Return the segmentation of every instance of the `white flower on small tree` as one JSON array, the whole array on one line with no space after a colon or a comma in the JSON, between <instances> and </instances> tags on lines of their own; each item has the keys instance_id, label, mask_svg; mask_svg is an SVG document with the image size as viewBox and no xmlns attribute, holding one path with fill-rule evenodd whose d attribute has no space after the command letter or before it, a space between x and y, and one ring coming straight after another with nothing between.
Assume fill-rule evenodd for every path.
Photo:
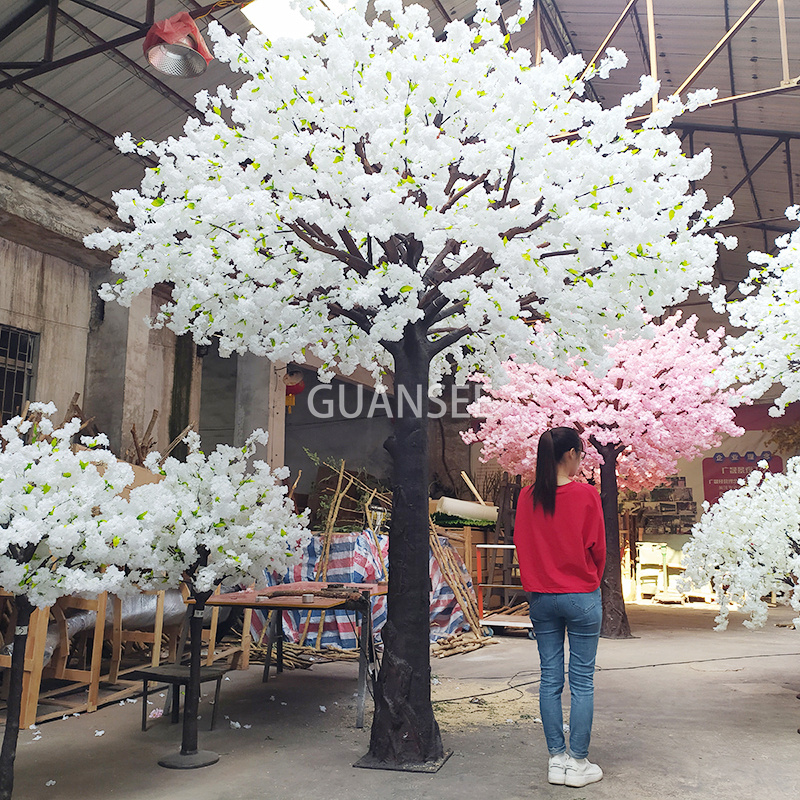
<instances>
[{"instance_id":1,"label":"white flower on small tree","mask_svg":"<svg viewBox=\"0 0 800 800\"><path fill-rule=\"evenodd\" d=\"M742 612L751 616L743 625L752 628L762 627L766 621L768 612L767 597L774 591L778 601L790 605L800 615L800 458L796 457L788 460L785 473L769 473L765 461L744 480L739 488L729 490L711 507L705 504L705 513L694 528L692 540L684 546L683 564L686 568L684 578L698 587L712 581L720 606L720 613L716 619L718 631L727 628L729 611L728 603L736 603ZM800 625L799 615L794 624Z\"/></svg>"},{"instance_id":2,"label":"white flower on small tree","mask_svg":"<svg viewBox=\"0 0 800 800\"><path fill-rule=\"evenodd\" d=\"M173 292L153 322L206 343L217 336L222 354L248 351L282 361L302 361L309 353L321 358L325 375L363 365L378 377L392 369L394 388L418 403L443 373L455 369L461 381L478 368L492 374L511 353L530 360L535 351L560 361L579 353L588 364L604 361L604 327L638 330L647 314L657 315L712 279L718 241L702 231L731 213L730 201L708 210L705 194L690 187L710 169L710 153L684 156L678 137L662 130L678 114L709 97L670 98L642 128L628 128L626 118L653 95L655 84L649 79L610 110L584 98L584 77L604 77L627 59L617 50L586 70L579 55L560 62L547 53L537 67L526 50L506 51L507 32L516 32L533 6L529 0L502 27L500 4L482 0L472 26L455 20L437 37L423 8L393 0L377 0L372 21L365 20L366 0L359 0L339 17L315 5L315 38L271 41L253 31L243 43L212 26L217 56L247 78L239 90L197 95L203 119L189 119L182 135L157 144L121 137L121 147L150 154L160 165L147 172L140 189L116 194L121 217L134 224L131 232L105 231L87 238L91 246L120 249L112 266L121 276L102 296L125 303L157 282L170 282ZM429 763L443 758L443 746L430 701L428 622L428 494L426 417L424 413L397 419L388 447L394 459L394 500L390 552L389 608L369 756L373 764ZM535 348L530 321L544 320Z\"/></svg>"},{"instance_id":3,"label":"white flower on small tree","mask_svg":"<svg viewBox=\"0 0 800 800\"><path fill-rule=\"evenodd\" d=\"M716 310L729 313L731 324L749 329L739 337L729 337L725 372L729 381L743 384L742 391L756 400L777 383L784 387L770 411L771 416L780 416L788 404L800 399L800 287L800 226L793 231L774 240L778 252L771 254L756 251L749 253L748 258L755 265L739 287L745 298L725 303L721 296L717 297ZM800 220L800 204L786 209L786 216L791 220Z\"/></svg>"},{"instance_id":4,"label":"white flower on small tree","mask_svg":"<svg viewBox=\"0 0 800 800\"><path fill-rule=\"evenodd\" d=\"M130 510L151 532L151 548L130 556L127 567L141 587L161 588L185 581L190 590L194 607L190 622L190 677L186 690L181 751L176 761L184 766L198 755L198 734L197 715L200 692L201 639L205 604L217 585L228 579L238 578L257 583L265 582L265 570L283 572L299 557L310 536L307 526L308 513L297 515L287 489L280 481L289 476L288 467L272 470L265 462L252 460L257 445L266 445L268 436L263 430L255 430L241 449L221 444L207 456L200 450L200 438L195 432L187 435L188 454L184 462L170 457L162 463L159 453L149 453L144 465L163 479L137 487L130 492Z\"/></svg>"},{"instance_id":5,"label":"white flower on small tree","mask_svg":"<svg viewBox=\"0 0 800 800\"><path fill-rule=\"evenodd\" d=\"M130 492L130 510L142 519L151 532L151 546L149 552L131 553L127 565L140 585L147 588L174 586L185 580L195 597L209 596L223 580L239 578L264 584L265 570L283 572L298 558L310 535L307 526L307 513L296 515L287 488L279 482L288 476L288 467L272 470L265 462L252 460L256 446L266 444L268 434L259 429L251 434L242 448L220 445L207 456L200 450L200 438L195 432L187 435L188 454L185 462L171 457L161 464L158 452L148 454L145 466L163 477L161 481L138 486Z\"/></svg>"},{"instance_id":6,"label":"white flower on small tree","mask_svg":"<svg viewBox=\"0 0 800 800\"><path fill-rule=\"evenodd\" d=\"M0 758L0 799L9 800L13 787L13 769L18 733L28 624L33 606L46 607L65 595L95 595L108 590L118 594L132 590L124 565L130 553L147 544L148 533L129 512L128 503L118 495L133 481L133 470L108 451L106 437L82 438L84 449L73 449L70 442L79 432L82 423L77 418L56 429L49 417L57 411L53 404L31 403L27 420L16 416L0 428L0 587L15 596L17 617L10 677L7 720Z\"/></svg>"}]
</instances>

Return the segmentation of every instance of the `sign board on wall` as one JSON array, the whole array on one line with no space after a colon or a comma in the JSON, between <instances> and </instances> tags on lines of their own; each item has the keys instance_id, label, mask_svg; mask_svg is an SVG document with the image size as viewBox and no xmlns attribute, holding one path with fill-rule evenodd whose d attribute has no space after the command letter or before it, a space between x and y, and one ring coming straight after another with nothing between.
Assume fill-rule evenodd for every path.
<instances>
[{"instance_id":1,"label":"sign board on wall","mask_svg":"<svg viewBox=\"0 0 800 800\"><path fill-rule=\"evenodd\" d=\"M757 453L753 451L748 451L744 453L732 452L728 454L716 453L713 457L703 459L702 464L704 494L705 500L711 504L715 503L723 493L731 489L738 488L740 479L744 479L756 468L759 461L764 460L768 462L768 471L777 473L783 471L783 458L773 455L768 450Z\"/></svg>"}]
</instances>

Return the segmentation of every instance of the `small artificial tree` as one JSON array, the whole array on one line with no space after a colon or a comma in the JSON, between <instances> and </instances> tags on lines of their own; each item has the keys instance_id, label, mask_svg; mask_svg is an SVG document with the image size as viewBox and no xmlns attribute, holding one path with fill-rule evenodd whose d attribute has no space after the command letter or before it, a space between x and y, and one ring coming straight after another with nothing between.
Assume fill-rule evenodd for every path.
<instances>
[{"instance_id":1,"label":"small artificial tree","mask_svg":"<svg viewBox=\"0 0 800 800\"><path fill-rule=\"evenodd\" d=\"M249 351L275 360L303 362L307 353L322 359L324 377L365 365L379 378L392 369L395 393L407 402L386 445L393 457L393 511L390 541L388 615L367 764L428 768L445 755L430 698L427 399L431 382L455 368L461 380L478 368L491 373L511 354L532 355L530 319L547 320L537 346L559 360L579 351L587 361L603 360L603 325L636 330L646 313L657 314L711 280L718 242L701 231L731 213L730 201L708 210L705 195L690 187L710 169L710 153L685 157L677 137L662 129L688 107L672 96L639 128L628 128L625 119L657 90L651 79L610 110L583 98L585 78L602 78L627 60L618 50L588 68L578 55L560 62L546 52L537 66L527 51L510 49L508 35L518 30L533 2L523 0L520 12L503 21L499 3L481 0L473 25L452 21L439 36L429 26L426 10L394 0L376 0L374 18L365 19L367 0L358 0L339 16L315 6L313 39L272 41L253 31L244 43L211 26L217 57L247 78L235 93L224 87L197 95L203 118L187 121L183 136L158 143L119 138L122 149L152 154L160 166L147 172L140 190L116 194L121 216L133 224L132 232L106 231L86 238L91 246L120 249L112 268L122 276L102 296L125 303L158 282L169 282L173 291L154 321L206 343L218 336L221 354ZM704 93L689 97L689 109L711 96Z\"/></svg>"},{"instance_id":2,"label":"small artificial tree","mask_svg":"<svg viewBox=\"0 0 800 800\"><path fill-rule=\"evenodd\" d=\"M800 458L791 458L783 474L769 473L765 462L739 482L741 487L727 492L712 506L704 505L705 512L693 531L693 540L684 547L685 578L699 586L711 580L720 604L717 629L726 629L728 622L728 602L735 602L751 618L743 623L752 629L764 625L769 607L763 598L774 591L778 599L800 612ZM800 400L800 298L800 227L776 239L777 253L751 252L747 257L755 265L739 287L745 297L726 302L721 291L716 297L716 309L728 312L733 325L748 329L743 335L727 338L724 371L728 381L741 383L741 392L756 400L777 383L783 388L769 414L780 417L789 403ZM789 220L800 221L800 205L786 209ZM772 437L788 441L789 435Z\"/></svg>"},{"instance_id":3,"label":"small artificial tree","mask_svg":"<svg viewBox=\"0 0 800 800\"><path fill-rule=\"evenodd\" d=\"M57 411L53 404L31 403L26 420L17 415L0 428L0 587L14 596L16 614L5 729L0 757L0 800L9 800L12 794L29 620L34 607L47 608L63 595L95 595L107 591L119 594L132 589L122 565L136 552L148 546L148 534L118 494L133 482L134 471L108 451L105 436L82 439L85 450L72 449L71 442L82 426L77 418L56 429L49 417Z\"/></svg>"},{"instance_id":4,"label":"small artificial tree","mask_svg":"<svg viewBox=\"0 0 800 800\"><path fill-rule=\"evenodd\" d=\"M695 316L680 325L680 311L661 324L652 326L651 336L617 340L609 336L608 354L611 367L601 376L577 364L566 376L536 363L507 362L508 383L494 389L484 378L489 393L468 408L473 416L486 419L478 430L461 434L466 442L483 442L482 458L496 458L501 467L531 480L534 476L537 439L547 428L564 425L577 428L594 447L586 453L584 469L599 469L601 494L606 532L607 558L602 583L603 614L602 635L613 639L631 636L622 593L618 506L618 485L634 490L651 488L675 472L678 458L690 460L720 443L723 433L734 437L744 432L733 422L736 397L732 390L721 391L713 374L722 361L719 352L724 329L710 332L706 340L697 336Z\"/></svg>"},{"instance_id":5,"label":"small artificial tree","mask_svg":"<svg viewBox=\"0 0 800 800\"><path fill-rule=\"evenodd\" d=\"M727 340L725 371L730 383L741 383L742 392L754 399L759 398L777 382L783 389L770 410L771 416L781 416L788 404L800 399L800 286L800 226L794 231L775 239L776 253L750 252L747 257L755 265L739 288L745 297L727 302L721 290L714 295L716 310L729 314L732 325L748 329L745 333ZM800 204L786 209L786 216L791 220L800 221Z\"/></svg>"},{"instance_id":6,"label":"small artificial tree","mask_svg":"<svg viewBox=\"0 0 800 800\"><path fill-rule=\"evenodd\" d=\"M742 624L750 628L763 627L768 614L767 596L774 592L778 601L790 605L798 614L795 625L800 625L800 458L796 457L788 460L785 473L772 473L767 470L768 464L764 461L744 479L740 479L741 487L725 492L713 506L705 505L705 513L694 528L692 540L684 546L683 563L685 567L684 579L698 587L712 581L720 607L716 629L723 630L728 626L729 602L738 604L742 612L751 617Z\"/></svg>"},{"instance_id":7,"label":"small artificial tree","mask_svg":"<svg viewBox=\"0 0 800 800\"><path fill-rule=\"evenodd\" d=\"M130 508L153 533L149 548L133 555L127 565L132 577L143 588L155 589L186 582L194 604L190 620L190 675L186 690L181 751L160 761L160 765L175 768L195 768L218 761L217 754L199 750L197 716L199 703L201 643L204 611L208 598L222 581L236 577L264 583L265 571L282 573L299 557L308 540L307 514L296 515L286 487L278 481L288 477L288 467L272 470L265 462L251 460L257 446L266 444L268 434L258 429L249 436L243 448L220 445L207 456L200 449L200 438L195 432L187 435L188 456L184 462L171 457L162 463L159 453L149 453L144 465L163 479L137 487L130 492Z\"/></svg>"}]
</instances>

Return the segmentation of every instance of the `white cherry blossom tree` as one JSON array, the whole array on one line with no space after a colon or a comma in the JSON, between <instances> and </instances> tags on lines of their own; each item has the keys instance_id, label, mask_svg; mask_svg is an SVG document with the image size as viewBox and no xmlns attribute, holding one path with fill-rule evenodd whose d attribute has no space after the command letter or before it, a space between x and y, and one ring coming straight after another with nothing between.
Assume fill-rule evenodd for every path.
<instances>
[{"instance_id":1,"label":"white cherry blossom tree","mask_svg":"<svg viewBox=\"0 0 800 800\"><path fill-rule=\"evenodd\" d=\"M0 428L0 587L14 596L16 613L5 729L0 757L0 799L9 800L12 794L24 672L24 662L30 617L34 607L47 608L63 595L95 595L107 591L119 594L132 590L124 565L130 555L148 546L148 531L140 525L119 493L134 481L133 469L110 453L105 436L83 439L84 450L74 450L70 442L79 432L82 423L76 419L56 429L49 417L57 411L53 404L31 403L27 418L16 416Z\"/></svg>"},{"instance_id":2,"label":"white cherry blossom tree","mask_svg":"<svg viewBox=\"0 0 800 800\"><path fill-rule=\"evenodd\" d=\"M264 584L266 570L282 573L299 557L310 536L307 526L308 514L298 515L281 480L289 476L288 467L272 470L265 462L252 460L256 447L267 443L267 433L256 429L242 447L219 445L208 456L200 450L200 438L195 432L187 435L188 454L184 462L171 457L162 462L157 451L148 455L144 465L163 479L137 487L130 491L130 510L151 532L150 547L131 555L126 565L131 577L141 588L158 589L187 583L194 606L190 622L190 678L186 688L181 752L161 759L160 765L175 768L196 768L218 761L217 753L199 750L197 715L200 693L200 669L203 616L206 603L217 586L225 580L237 578Z\"/></svg>"},{"instance_id":3,"label":"white cherry blossom tree","mask_svg":"<svg viewBox=\"0 0 800 800\"><path fill-rule=\"evenodd\" d=\"M726 373L730 382L741 382L745 393L754 399L759 398L777 382L783 389L770 410L771 415L778 416L783 413L787 405L800 399L800 287L800 228L775 240L777 253L771 254L756 251L749 253L748 258L755 265L740 286L744 298L725 303L720 296L715 303L717 310L728 313L732 324L747 329L743 335L728 338ZM787 208L786 215L790 220L800 220L800 205Z\"/></svg>"},{"instance_id":4,"label":"white cherry blossom tree","mask_svg":"<svg viewBox=\"0 0 800 800\"><path fill-rule=\"evenodd\" d=\"M711 508L705 503L705 512L693 530L692 540L684 546L683 564L686 568L683 578L697 586L702 586L712 580L720 606L720 613L716 619L718 631L725 629L728 623L729 603L738 603L741 611L750 616L743 624L751 628L763 627L769 610L766 597L775 592L778 601L790 605L798 614L795 624L800 626L800 458L794 457L787 462L785 473L769 473L764 461L741 482L741 487L725 492Z\"/></svg>"},{"instance_id":5,"label":"white cherry blossom tree","mask_svg":"<svg viewBox=\"0 0 800 800\"><path fill-rule=\"evenodd\" d=\"M578 55L559 61L546 52L537 67L526 50L508 51L499 5L482 0L472 27L457 20L436 37L424 9L395 0L378 0L372 21L365 20L366 1L357 0L356 7L337 16L318 9L314 38L272 41L253 31L244 43L213 30L217 56L246 77L241 88L197 95L204 119L187 121L183 135L157 144L122 136L121 147L153 155L160 166L147 172L140 189L117 194L120 215L134 226L131 232L105 231L86 240L93 246L119 249L112 266L121 276L102 296L126 303L145 288L167 281L173 292L153 322L206 343L216 336L223 354L248 351L277 360L302 361L307 353L321 358L325 375L366 365L378 378L392 370L395 393L409 396L415 413L399 417L387 446L394 458L394 505L391 534L389 606L368 763L429 765L444 756L430 700L428 636L428 449L425 406L431 380L454 368L461 380L478 368L491 373L511 354L561 362L578 353L588 364L604 362L603 327L638 330L647 314L656 315L711 279L718 243L702 230L730 213L730 203L707 210L705 195L690 187L709 170L710 153L686 158L677 137L662 130L685 106L671 97L639 128L628 128L626 118L652 96L655 86L649 79L612 109L584 99L584 78L602 78L626 60L617 50L587 69ZM525 20L530 0L504 26L513 34ZM709 96L690 97L690 109ZM543 322L532 343L534 320Z\"/></svg>"}]
</instances>

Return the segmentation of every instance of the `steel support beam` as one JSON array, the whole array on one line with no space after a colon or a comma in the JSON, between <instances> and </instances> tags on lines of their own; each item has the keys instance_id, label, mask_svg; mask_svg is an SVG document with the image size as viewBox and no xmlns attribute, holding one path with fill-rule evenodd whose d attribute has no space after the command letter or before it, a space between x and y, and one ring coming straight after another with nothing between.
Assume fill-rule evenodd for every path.
<instances>
[{"instance_id":1,"label":"steel support beam","mask_svg":"<svg viewBox=\"0 0 800 800\"><path fill-rule=\"evenodd\" d=\"M778 139L760 159L753 167L749 168L744 176L727 195L731 198L745 183L750 182L751 178L776 150L784 143L785 139ZM738 131L738 135L741 139L741 133ZM744 145L740 143L742 149Z\"/></svg>"},{"instance_id":2,"label":"steel support beam","mask_svg":"<svg viewBox=\"0 0 800 800\"><path fill-rule=\"evenodd\" d=\"M632 10L637 0L628 0L627 4L620 15L617 20L609 31L601 44L587 63L586 67L578 79L583 80L587 73L607 47ZM541 52L539 48L539 59L540 61Z\"/></svg>"},{"instance_id":3,"label":"steel support beam","mask_svg":"<svg viewBox=\"0 0 800 800\"><path fill-rule=\"evenodd\" d=\"M0 90L12 87L17 83L81 61L92 56L124 45L145 37L145 32L137 31L82 51L58 60L40 64L36 67L10 79L0 82ZM6 68L11 68L14 66L7 63Z\"/></svg>"},{"instance_id":4,"label":"steel support beam","mask_svg":"<svg viewBox=\"0 0 800 800\"><path fill-rule=\"evenodd\" d=\"M778 7L779 34L781 50L782 72L782 85L790 82L788 53L787 32L784 0L777 0Z\"/></svg>"},{"instance_id":5,"label":"steel support beam","mask_svg":"<svg viewBox=\"0 0 800 800\"><path fill-rule=\"evenodd\" d=\"M755 0L751 5L734 24L701 61L698 65L675 91L674 94L679 95L689 87L694 81L708 66L720 51L728 44L730 40L747 21L758 9L762 5L765 0Z\"/></svg>"},{"instance_id":6,"label":"steel support beam","mask_svg":"<svg viewBox=\"0 0 800 800\"><path fill-rule=\"evenodd\" d=\"M70 1L82 6L139 30L150 28L147 23L132 19L109 9L98 5L90 0L72 0Z\"/></svg>"},{"instance_id":7,"label":"steel support beam","mask_svg":"<svg viewBox=\"0 0 800 800\"><path fill-rule=\"evenodd\" d=\"M648 39L648 46L650 57L649 62L650 75L653 80L658 80L658 66L657 57L654 12L653 0L646 0ZM658 107L658 91L652 96L652 111L655 112Z\"/></svg>"},{"instance_id":8,"label":"steel support beam","mask_svg":"<svg viewBox=\"0 0 800 800\"><path fill-rule=\"evenodd\" d=\"M60 0L49 0L47 24L43 61L47 62L51 62L54 54L55 37L57 21L58 4Z\"/></svg>"},{"instance_id":9,"label":"steel support beam","mask_svg":"<svg viewBox=\"0 0 800 800\"><path fill-rule=\"evenodd\" d=\"M738 94L728 97L715 99L701 108L716 107L782 94L800 89L800 84L793 84L786 86L779 86L768 89ZM650 117L650 114L629 118L628 123L630 124L642 122ZM694 127L700 131L700 125L686 127Z\"/></svg>"},{"instance_id":10,"label":"steel support beam","mask_svg":"<svg viewBox=\"0 0 800 800\"><path fill-rule=\"evenodd\" d=\"M704 228L703 232L717 231L739 227L750 227L760 229L765 229L778 233L784 233L791 232L792 228L788 226L788 221L785 215L759 219L727 222L716 226ZM782 227L770 224L782 221L787 224Z\"/></svg>"},{"instance_id":11,"label":"steel support beam","mask_svg":"<svg viewBox=\"0 0 800 800\"><path fill-rule=\"evenodd\" d=\"M737 132L745 136L750 136L767 137L773 139L777 138L790 139L800 139L800 131L794 132L765 129L739 128L735 129L729 126L726 126L691 122L685 123L677 121L670 125L671 129L701 132L716 133L730 135Z\"/></svg>"}]
</instances>

